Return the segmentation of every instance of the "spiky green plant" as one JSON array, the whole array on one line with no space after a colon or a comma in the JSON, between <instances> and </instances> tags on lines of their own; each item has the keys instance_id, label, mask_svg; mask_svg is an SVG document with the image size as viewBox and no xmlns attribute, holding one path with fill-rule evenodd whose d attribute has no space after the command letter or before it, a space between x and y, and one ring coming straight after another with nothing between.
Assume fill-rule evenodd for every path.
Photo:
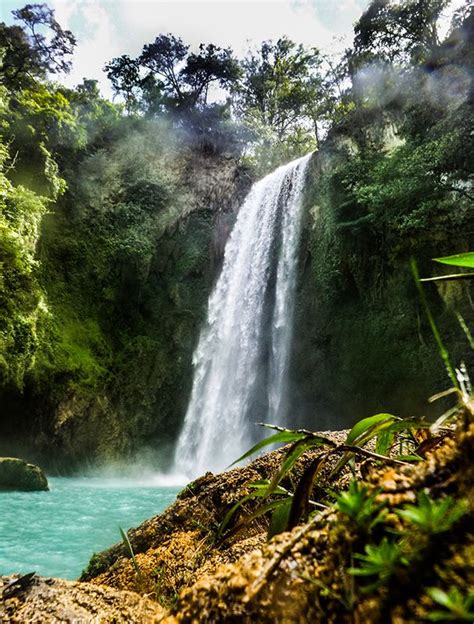
<instances>
[{"instance_id":1,"label":"spiky green plant","mask_svg":"<svg viewBox=\"0 0 474 624\"><path fill-rule=\"evenodd\" d=\"M365 554L355 554L354 557L360 561L360 567L349 567L349 571L353 576L368 577L372 577L372 581L362 587L361 591L366 592L370 592L382 585L386 584L398 567L408 565L408 561L400 548L399 544L384 537L378 545L370 544L365 544Z\"/></svg>"},{"instance_id":2,"label":"spiky green plant","mask_svg":"<svg viewBox=\"0 0 474 624\"><path fill-rule=\"evenodd\" d=\"M459 622L463 621L474 622L474 593L463 594L457 587L451 587L447 592L439 588L433 587L427 589L427 592L434 602L443 607L443 611L438 609L430 612L427 617L430 621L443 622Z\"/></svg>"},{"instance_id":3,"label":"spiky green plant","mask_svg":"<svg viewBox=\"0 0 474 624\"><path fill-rule=\"evenodd\" d=\"M438 534L449 530L467 511L467 505L465 501L456 501L452 497L448 496L439 501L431 499L424 491L418 493L417 504L411 504L405 505L404 509L396 510L396 514L402 519L416 526L422 532L428 534Z\"/></svg>"},{"instance_id":4,"label":"spiky green plant","mask_svg":"<svg viewBox=\"0 0 474 624\"><path fill-rule=\"evenodd\" d=\"M379 523L383 521L386 515L386 511L382 503L376 503L376 492L370 492L366 485L361 485L357 480L353 480L350 484L348 490L338 495L336 499L336 505L339 510L350 517L358 527L369 530Z\"/></svg>"}]
</instances>

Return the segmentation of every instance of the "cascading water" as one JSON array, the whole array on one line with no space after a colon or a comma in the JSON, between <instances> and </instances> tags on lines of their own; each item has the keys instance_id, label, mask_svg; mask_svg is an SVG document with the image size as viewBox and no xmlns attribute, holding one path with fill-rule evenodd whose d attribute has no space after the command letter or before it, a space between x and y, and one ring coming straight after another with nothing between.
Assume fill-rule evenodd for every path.
<instances>
[{"instance_id":1,"label":"cascading water","mask_svg":"<svg viewBox=\"0 0 474 624\"><path fill-rule=\"evenodd\" d=\"M175 470L194 478L208 470L220 471L249 448L256 433L254 423L263 419L276 424L284 421L287 376L292 328L293 299L300 232L305 174L311 154L279 168L254 185L239 211L235 225L226 246L222 271L208 303L208 318L193 356L194 376L192 392L182 431L175 452Z\"/></svg>"}]
</instances>

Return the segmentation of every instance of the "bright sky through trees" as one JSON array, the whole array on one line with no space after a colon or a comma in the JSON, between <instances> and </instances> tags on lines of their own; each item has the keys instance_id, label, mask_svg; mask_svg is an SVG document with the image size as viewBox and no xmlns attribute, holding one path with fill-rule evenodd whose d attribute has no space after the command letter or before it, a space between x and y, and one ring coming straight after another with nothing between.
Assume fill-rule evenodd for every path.
<instances>
[{"instance_id":1,"label":"bright sky through trees","mask_svg":"<svg viewBox=\"0 0 474 624\"><path fill-rule=\"evenodd\" d=\"M56 18L62 27L72 30L78 41L71 73L61 79L71 86L78 84L85 77L97 79L104 94L111 96L110 84L102 70L106 62L122 54L137 55L145 43L153 40L157 34L171 32L193 46L210 42L223 47L232 47L238 56L243 55L251 44L259 44L262 40L271 39L275 40L284 35L295 41L327 50L342 50L351 40L353 23L367 6L368 0L217 0L211 1L191 0L176 0L170 1L154 0L49 0L48 5L55 10ZM20 8L27 2L20 0L2 0L0 8L0 20L9 24L13 22L11 10Z\"/></svg>"}]
</instances>

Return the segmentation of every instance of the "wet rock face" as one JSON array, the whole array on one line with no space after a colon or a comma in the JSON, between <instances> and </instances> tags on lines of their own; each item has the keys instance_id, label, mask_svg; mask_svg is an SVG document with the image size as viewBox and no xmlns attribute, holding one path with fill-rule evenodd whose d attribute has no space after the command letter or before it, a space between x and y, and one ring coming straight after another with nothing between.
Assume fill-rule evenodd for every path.
<instances>
[{"instance_id":1,"label":"wet rock face","mask_svg":"<svg viewBox=\"0 0 474 624\"><path fill-rule=\"evenodd\" d=\"M41 468L33 464L30 464L19 458L4 457L0 459L0 490L33 491L49 491L47 479Z\"/></svg>"},{"instance_id":2,"label":"wet rock face","mask_svg":"<svg viewBox=\"0 0 474 624\"><path fill-rule=\"evenodd\" d=\"M99 587L85 583L70 582L57 579L45 579L34 576L22 583L22 578L10 577L0 577L0 622L39 622L46 623L69 622L106 622L146 624L160 621L163 611L160 606L146 598L132 592L120 591L105 587Z\"/></svg>"}]
</instances>

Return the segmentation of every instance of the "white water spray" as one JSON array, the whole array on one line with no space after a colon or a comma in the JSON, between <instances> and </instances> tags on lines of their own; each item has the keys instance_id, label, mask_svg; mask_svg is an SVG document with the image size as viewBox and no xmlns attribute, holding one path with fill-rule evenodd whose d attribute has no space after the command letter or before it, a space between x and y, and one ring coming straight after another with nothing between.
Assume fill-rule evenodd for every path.
<instances>
[{"instance_id":1,"label":"white water spray","mask_svg":"<svg viewBox=\"0 0 474 624\"><path fill-rule=\"evenodd\" d=\"M256 435L255 422L265 420L277 424L284 420L286 411L287 375L291 342L294 293L305 174L311 155L307 155L278 169L255 184L241 207L234 227L226 246L222 271L208 303L208 316L193 357L194 375L192 392L182 431L175 452L174 471L193 478L209 470L220 471L248 449Z\"/></svg>"}]
</instances>

